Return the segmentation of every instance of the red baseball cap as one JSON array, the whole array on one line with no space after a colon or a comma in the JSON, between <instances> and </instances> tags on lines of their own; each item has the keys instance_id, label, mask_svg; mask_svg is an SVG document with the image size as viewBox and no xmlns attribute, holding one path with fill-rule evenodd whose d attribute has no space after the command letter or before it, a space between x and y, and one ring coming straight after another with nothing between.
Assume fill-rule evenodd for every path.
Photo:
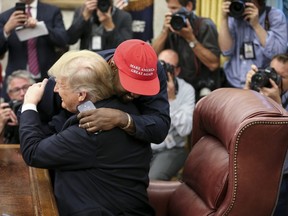
<instances>
[{"instance_id":1,"label":"red baseball cap","mask_svg":"<svg viewBox=\"0 0 288 216\"><path fill-rule=\"evenodd\" d=\"M113 59L118 69L119 76L121 84L125 90L135 94L144 95L150 96L155 95L159 92L160 88L159 78L158 80L157 65L158 59L153 47L144 41L137 39L131 39L123 42L116 48Z\"/></svg>"}]
</instances>

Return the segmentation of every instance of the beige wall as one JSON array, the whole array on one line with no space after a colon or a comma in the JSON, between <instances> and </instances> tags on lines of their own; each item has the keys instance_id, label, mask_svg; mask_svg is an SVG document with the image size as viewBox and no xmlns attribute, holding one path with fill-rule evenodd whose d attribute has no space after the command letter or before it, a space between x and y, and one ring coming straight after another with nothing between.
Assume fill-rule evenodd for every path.
<instances>
[{"instance_id":1,"label":"beige wall","mask_svg":"<svg viewBox=\"0 0 288 216\"><path fill-rule=\"evenodd\" d=\"M154 36L156 36L160 33L164 19L164 14L167 10L166 4L165 0L154 0L154 22L153 26L154 30ZM14 6L15 4L18 0L0 0L0 12L2 12ZM64 23L67 29L69 27L72 21L73 14L73 10L63 10L63 15ZM4 59L0 61L2 64L4 69L6 66L6 61L7 52L6 55ZM72 49L78 49L78 44L76 44L70 47Z\"/></svg>"}]
</instances>

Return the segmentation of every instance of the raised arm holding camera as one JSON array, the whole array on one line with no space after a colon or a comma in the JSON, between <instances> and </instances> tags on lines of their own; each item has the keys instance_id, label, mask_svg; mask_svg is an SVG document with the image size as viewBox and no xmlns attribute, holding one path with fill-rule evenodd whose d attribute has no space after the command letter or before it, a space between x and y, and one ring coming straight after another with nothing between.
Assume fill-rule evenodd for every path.
<instances>
[{"instance_id":1,"label":"raised arm holding camera","mask_svg":"<svg viewBox=\"0 0 288 216\"><path fill-rule=\"evenodd\" d=\"M122 42L133 37L132 26L132 19L131 15L127 12L123 10L116 8L113 4L113 0L86 0L83 6L75 11L71 27L67 30L69 37L69 44L75 44L80 38L80 49L88 49L93 51L97 51L115 48Z\"/></svg>"},{"instance_id":2,"label":"raised arm holding camera","mask_svg":"<svg viewBox=\"0 0 288 216\"><path fill-rule=\"evenodd\" d=\"M220 64L220 50L218 44L218 33L215 25L211 19L207 18L199 17L193 12L196 7L196 0L166 0L169 12L165 14L165 18L162 31L153 41L152 46L158 54L164 49L173 49L178 53L180 58L179 64L181 67L181 73L178 75L195 88L197 101L200 97L205 96L201 90L205 88L209 89L211 91L218 87L219 87L218 72Z\"/></svg>"},{"instance_id":3,"label":"raised arm holding camera","mask_svg":"<svg viewBox=\"0 0 288 216\"><path fill-rule=\"evenodd\" d=\"M250 69L250 65L254 64L261 68L266 68L274 55L281 53L285 53L287 49L287 27L285 15L281 10L271 7L266 6L266 0L237 0L224 0L222 6L222 18L219 33L219 44L223 55L228 57L228 59L224 64L224 70L227 80L226 86L231 87L243 88L245 84L246 74Z\"/></svg>"},{"instance_id":4,"label":"raised arm holding camera","mask_svg":"<svg viewBox=\"0 0 288 216\"><path fill-rule=\"evenodd\" d=\"M247 73L246 78L244 89L253 89L281 104L288 112L288 54L278 54L273 57L270 63L270 66L264 69L259 68L255 65L251 65L251 70ZM283 175L277 205L273 216L282 216L288 214L288 153L286 156L285 163L283 169Z\"/></svg>"},{"instance_id":5,"label":"raised arm holding camera","mask_svg":"<svg viewBox=\"0 0 288 216\"><path fill-rule=\"evenodd\" d=\"M35 82L28 71L22 70L17 70L7 77L7 93L10 99L10 102L4 102L0 104L0 142L10 144L19 144L19 131L18 133L19 127L18 120L16 115L18 108L23 104L24 96L28 88Z\"/></svg>"}]
</instances>

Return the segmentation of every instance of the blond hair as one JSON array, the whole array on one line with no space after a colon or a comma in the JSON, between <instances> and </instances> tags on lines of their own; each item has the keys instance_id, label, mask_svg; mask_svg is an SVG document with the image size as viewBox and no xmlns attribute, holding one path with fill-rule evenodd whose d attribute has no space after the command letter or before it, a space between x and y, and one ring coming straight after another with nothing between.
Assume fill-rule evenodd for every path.
<instances>
[{"instance_id":1,"label":"blond hair","mask_svg":"<svg viewBox=\"0 0 288 216\"><path fill-rule=\"evenodd\" d=\"M57 79L64 79L73 91L79 92L84 91L88 93L88 99L95 101L105 99L111 97L114 93L112 81L113 78L111 70L108 64L103 57L93 51L85 50L80 51L69 51L62 55L58 61L52 66L48 72L49 75L55 77L57 81Z\"/></svg>"}]
</instances>

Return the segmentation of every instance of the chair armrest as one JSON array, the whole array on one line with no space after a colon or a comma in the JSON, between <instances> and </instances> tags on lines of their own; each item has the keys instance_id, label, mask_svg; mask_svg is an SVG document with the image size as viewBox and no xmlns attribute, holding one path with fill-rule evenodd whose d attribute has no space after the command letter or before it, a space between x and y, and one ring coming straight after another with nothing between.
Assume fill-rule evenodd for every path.
<instances>
[{"instance_id":1,"label":"chair armrest","mask_svg":"<svg viewBox=\"0 0 288 216\"><path fill-rule=\"evenodd\" d=\"M161 181L154 180L150 181L148 189L147 188L149 198L149 202L156 212L156 216L164 216L168 215L167 211L170 197L171 195L181 183L177 181Z\"/></svg>"}]
</instances>

